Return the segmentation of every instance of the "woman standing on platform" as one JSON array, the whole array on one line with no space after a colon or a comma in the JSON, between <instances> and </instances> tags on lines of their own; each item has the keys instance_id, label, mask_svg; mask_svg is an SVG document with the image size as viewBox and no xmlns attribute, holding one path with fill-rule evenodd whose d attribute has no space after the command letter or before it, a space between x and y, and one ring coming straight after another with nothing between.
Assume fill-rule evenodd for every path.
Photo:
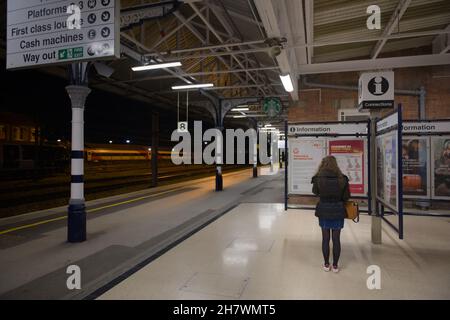
<instances>
[{"instance_id":1,"label":"woman standing on platform","mask_svg":"<svg viewBox=\"0 0 450 320\"><path fill-rule=\"evenodd\" d=\"M339 271L338 264L341 250L340 239L340 234L344 224L344 220L346 216L346 212L344 202L348 200L350 196L348 177L342 173L338 165L335 157L331 156L323 158L317 172L312 179L313 188L312 190L314 194L320 197L319 203L317 204L315 214L319 219L319 224L322 229L322 251L324 259L324 264L323 268L327 272L331 270L336 273ZM333 242L333 263L331 268L329 259L330 253L330 234Z\"/></svg>"}]
</instances>

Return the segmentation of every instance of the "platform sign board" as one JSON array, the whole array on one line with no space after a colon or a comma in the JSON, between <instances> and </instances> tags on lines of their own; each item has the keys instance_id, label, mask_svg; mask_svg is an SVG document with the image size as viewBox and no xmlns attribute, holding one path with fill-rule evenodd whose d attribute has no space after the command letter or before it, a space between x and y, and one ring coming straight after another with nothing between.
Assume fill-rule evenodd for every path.
<instances>
[{"instance_id":1,"label":"platform sign board","mask_svg":"<svg viewBox=\"0 0 450 320\"><path fill-rule=\"evenodd\" d=\"M115 0L8 0L7 5L7 69L28 68L54 64L60 64L98 59L117 58L120 54L120 0Z\"/></svg>"},{"instance_id":2,"label":"platform sign board","mask_svg":"<svg viewBox=\"0 0 450 320\"><path fill-rule=\"evenodd\" d=\"M359 110L367 110L387 108L394 108L394 71L384 71L382 72L366 72L361 74L359 80Z\"/></svg>"},{"instance_id":3,"label":"platform sign board","mask_svg":"<svg viewBox=\"0 0 450 320\"><path fill-rule=\"evenodd\" d=\"M177 131L181 133L189 132L188 131L188 122L182 121L183 122L178 122Z\"/></svg>"},{"instance_id":4,"label":"platform sign board","mask_svg":"<svg viewBox=\"0 0 450 320\"><path fill-rule=\"evenodd\" d=\"M330 135L338 135L349 134L347 135L367 134L367 123L329 123L327 124L308 124L288 125L288 131L289 135L315 135L313 134L321 135L325 134Z\"/></svg>"},{"instance_id":5,"label":"platform sign board","mask_svg":"<svg viewBox=\"0 0 450 320\"><path fill-rule=\"evenodd\" d=\"M413 134L417 133L421 134L425 133L430 134L437 134L446 133L450 132L450 121L435 121L423 122L417 121L411 122L405 121L402 126L402 130L403 134Z\"/></svg>"},{"instance_id":6,"label":"platform sign board","mask_svg":"<svg viewBox=\"0 0 450 320\"><path fill-rule=\"evenodd\" d=\"M311 182L312 178L316 172L321 161L326 155L326 139L306 138L291 138L289 141L289 167L290 165L289 174L289 194L312 194L312 186Z\"/></svg>"}]
</instances>

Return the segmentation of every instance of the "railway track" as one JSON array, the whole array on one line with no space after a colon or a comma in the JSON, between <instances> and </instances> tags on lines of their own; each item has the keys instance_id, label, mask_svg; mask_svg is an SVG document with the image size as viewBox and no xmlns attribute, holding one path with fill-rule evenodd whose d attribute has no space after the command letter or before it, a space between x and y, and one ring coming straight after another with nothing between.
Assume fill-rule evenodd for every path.
<instances>
[{"instance_id":1,"label":"railway track","mask_svg":"<svg viewBox=\"0 0 450 320\"><path fill-rule=\"evenodd\" d=\"M3 212L6 209L14 210L14 207L28 205L43 203L63 199L68 199L70 194L69 182L65 182L51 183L30 191L30 187L8 188L2 187L0 198L0 208ZM143 173L141 174L117 177L97 178L87 180L85 186L85 194L90 198L95 198L95 195L109 191L124 189L124 193L132 187L135 190L142 186L142 188L150 185L152 176L151 173ZM158 182L168 182L174 180L178 180L205 175L216 172L214 167L201 168L180 171L172 170L162 173L158 178ZM240 167L238 166L225 167L225 172L236 170Z\"/></svg>"}]
</instances>

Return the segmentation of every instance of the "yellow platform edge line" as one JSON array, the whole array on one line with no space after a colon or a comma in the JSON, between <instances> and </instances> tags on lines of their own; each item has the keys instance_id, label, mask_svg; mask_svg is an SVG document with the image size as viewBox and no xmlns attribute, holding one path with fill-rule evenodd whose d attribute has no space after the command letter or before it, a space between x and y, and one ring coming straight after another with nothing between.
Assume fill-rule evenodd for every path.
<instances>
[{"instance_id":1,"label":"yellow platform edge line","mask_svg":"<svg viewBox=\"0 0 450 320\"><path fill-rule=\"evenodd\" d=\"M136 198L108 205L97 208L86 210L87 213L91 213L109 208L135 202L141 200L161 195L174 191L181 189L180 187L173 189L154 194L143 196ZM34 223L16 227L9 229L0 231L0 235L10 233L16 231L34 227L52 222L58 221L60 220L67 219L67 215L45 220Z\"/></svg>"}]
</instances>

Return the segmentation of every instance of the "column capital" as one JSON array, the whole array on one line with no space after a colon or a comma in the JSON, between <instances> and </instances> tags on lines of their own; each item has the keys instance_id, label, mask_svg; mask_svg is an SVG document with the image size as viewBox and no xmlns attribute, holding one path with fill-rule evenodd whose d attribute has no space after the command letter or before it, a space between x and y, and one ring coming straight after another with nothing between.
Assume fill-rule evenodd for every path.
<instances>
[{"instance_id":1,"label":"column capital","mask_svg":"<svg viewBox=\"0 0 450 320\"><path fill-rule=\"evenodd\" d=\"M85 105L86 99L89 94L92 91L86 86L85 86L70 85L66 87L66 90L71 100L72 108L79 108L83 109Z\"/></svg>"}]
</instances>

